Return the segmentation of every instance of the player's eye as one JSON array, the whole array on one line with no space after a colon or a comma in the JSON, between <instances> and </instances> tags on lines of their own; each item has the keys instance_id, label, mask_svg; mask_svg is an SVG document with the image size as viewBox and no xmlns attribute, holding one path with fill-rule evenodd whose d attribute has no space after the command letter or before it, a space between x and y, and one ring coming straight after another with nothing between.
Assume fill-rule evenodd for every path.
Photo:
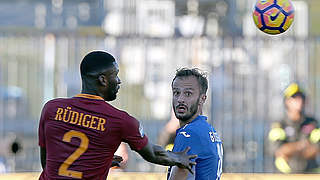
<instances>
[{"instance_id":1,"label":"player's eye","mask_svg":"<svg viewBox=\"0 0 320 180\"><path fill-rule=\"evenodd\" d=\"M191 96L192 94L192 92L185 92L186 97L187 96Z\"/></svg>"},{"instance_id":2,"label":"player's eye","mask_svg":"<svg viewBox=\"0 0 320 180\"><path fill-rule=\"evenodd\" d=\"M180 94L181 93L177 91L173 91L173 95L176 96Z\"/></svg>"}]
</instances>

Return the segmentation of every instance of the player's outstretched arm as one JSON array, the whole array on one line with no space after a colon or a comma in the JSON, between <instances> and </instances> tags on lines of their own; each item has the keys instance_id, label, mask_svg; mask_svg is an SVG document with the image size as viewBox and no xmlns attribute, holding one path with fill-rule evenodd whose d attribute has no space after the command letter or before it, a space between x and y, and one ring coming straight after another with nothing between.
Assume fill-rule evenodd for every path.
<instances>
[{"instance_id":1,"label":"player's outstretched arm","mask_svg":"<svg viewBox=\"0 0 320 180\"><path fill-rule=\"evenodd\" d=\"M184 169L188 169L192 174L192 166L196 164L196 163L192 161L190 160L197 157L197 155L188 155L187 153L190 149L190 147L187 147L184 151L178 152L167 151L163 148L161 146L150 143L148 143L144 148L138 151L137 152L146 160L152 163L158 164L166 166L177 166Z\"/></svg>"}]
</instances>

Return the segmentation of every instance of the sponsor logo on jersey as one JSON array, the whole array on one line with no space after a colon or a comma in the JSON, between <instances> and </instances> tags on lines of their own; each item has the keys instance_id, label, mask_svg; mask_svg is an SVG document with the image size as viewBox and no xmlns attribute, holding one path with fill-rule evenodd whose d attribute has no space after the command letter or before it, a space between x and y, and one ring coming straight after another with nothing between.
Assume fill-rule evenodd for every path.
<instances>
[{"instance_id":1,"label":"sponsor logo on jersey","mask_svg":"<svg viewBox=\"0 0 320 180\"><path fill-rule=\"evenodd\" d=\"M190 134L187 134L187 132L183 132L185 131L179 133L181 134L186 137L187 137L187 138L191 136Z\"/></svg>"}]
</instances>

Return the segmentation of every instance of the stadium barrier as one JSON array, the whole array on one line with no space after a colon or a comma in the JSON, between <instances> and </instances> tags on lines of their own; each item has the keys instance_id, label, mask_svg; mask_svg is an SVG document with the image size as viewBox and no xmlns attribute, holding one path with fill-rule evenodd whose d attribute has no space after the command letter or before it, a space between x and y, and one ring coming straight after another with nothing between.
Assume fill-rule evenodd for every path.
<instances>
[{"instance_id":1,"label":"stadium barrier","mask_svg":"<svg viewBox=\"0 0 320 180\"><path fill-rule=\"evenodd\" d=\"M252 174L240 173L224 173L221 178L221 180L313 180L320 179L320 174L288 174L290 175L282 174L276 174L256 173ZM111 173L108 178L108 180L165 180L166 178L166 174L164 173L132 173L128 172L122 173L115 172L117 173ZM10 173L6 174L0 174L0 180L37 180L39 176L39 173Z\"/></svg>"}]
</instances>

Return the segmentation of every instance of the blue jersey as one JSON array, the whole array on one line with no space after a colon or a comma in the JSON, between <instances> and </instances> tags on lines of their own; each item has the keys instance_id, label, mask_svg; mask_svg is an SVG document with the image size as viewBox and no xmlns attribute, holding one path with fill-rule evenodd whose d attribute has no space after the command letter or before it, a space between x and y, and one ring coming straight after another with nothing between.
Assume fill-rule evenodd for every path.
<instances>
[{"instance_id":1,"label":"blue jersey","mask_svg":"<svg viewBox=\"0 0 320 180\"><path fill-rule=\"evenodd\" d=\"M223 151L222 142L220 138L214 128L206 121L207 117L203 116L199 116L191 122L180 128L176 132L176 139L175 137L173 152L183 151L187 147L192 147L188 153L189 155L194 154L198 155L196 159L194 159L197 164L193 168L194 172L193 176L190 172L187 179L204 180L219 180L222 172ZM168 177L170 176L170 172L171 168L169 168Z\"/></svg>"}]
</instances>

